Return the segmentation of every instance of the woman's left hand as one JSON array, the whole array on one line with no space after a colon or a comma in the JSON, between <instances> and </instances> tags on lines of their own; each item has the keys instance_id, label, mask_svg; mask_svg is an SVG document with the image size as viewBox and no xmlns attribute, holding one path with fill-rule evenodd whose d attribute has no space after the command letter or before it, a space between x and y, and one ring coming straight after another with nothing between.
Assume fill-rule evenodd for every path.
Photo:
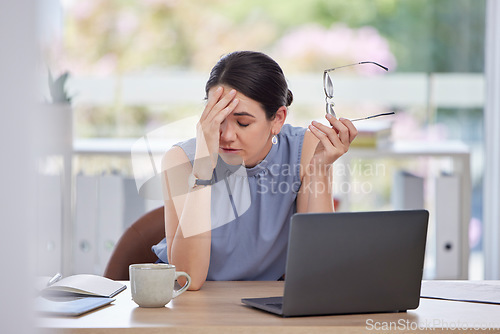
<instances>
[{"instance_id":1,"label":"woman's left hand","mask_svg":"<svg viewBox=\"0 0 500 334\"><path fill-rule=\"evenodd\" d=\"M341 118L342 119L337 119L328 113L325 118L330 122L331 128L318 122L314 121L309 126L309 128L314 135L320 140L316 148L313 156L310 162L313 168L330 165L348 151L350 145L357 135L358 131L350 120Z\"/></svg>"}]
</instances>

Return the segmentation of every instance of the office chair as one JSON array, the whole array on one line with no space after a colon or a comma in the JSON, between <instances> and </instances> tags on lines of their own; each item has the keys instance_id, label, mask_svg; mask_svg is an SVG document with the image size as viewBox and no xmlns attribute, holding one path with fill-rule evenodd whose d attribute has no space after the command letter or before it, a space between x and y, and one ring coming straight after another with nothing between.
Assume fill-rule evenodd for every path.
<instances>
[{"instance_id":1,"label":"office chair","mask_svg":"<svg viewBox=\"0 0 500 334\"><path fill-rule=\"evenodd\" d=\"M105 277L115 280L129 280L129 265L136 263L153 263L157 261L157 256L152 252L151 247L161 241L165 236L164 213L164 208L163 206L146 213L142 216L129 227L120 238L115 246L107 265L104 274Z\"/></svg>"}]
</instances>

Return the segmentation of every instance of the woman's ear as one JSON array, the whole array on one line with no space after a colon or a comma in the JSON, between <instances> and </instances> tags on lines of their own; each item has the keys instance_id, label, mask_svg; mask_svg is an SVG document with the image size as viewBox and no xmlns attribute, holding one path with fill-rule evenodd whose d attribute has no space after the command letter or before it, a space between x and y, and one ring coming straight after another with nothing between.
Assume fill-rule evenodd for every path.
<instances>
[{"instance_id":1,"label":"woman's ear","mask_svg":"<svg viewBox=\"0 0 500 334\"><path fill-rule=\"evenodd\" d=\"M277 134L281 131L281 127L282 127L286 119L287 115L287 109L285 106L281 106L277 111L273 120L272 130L273 134Z\"/></svg>"}]
</instances>

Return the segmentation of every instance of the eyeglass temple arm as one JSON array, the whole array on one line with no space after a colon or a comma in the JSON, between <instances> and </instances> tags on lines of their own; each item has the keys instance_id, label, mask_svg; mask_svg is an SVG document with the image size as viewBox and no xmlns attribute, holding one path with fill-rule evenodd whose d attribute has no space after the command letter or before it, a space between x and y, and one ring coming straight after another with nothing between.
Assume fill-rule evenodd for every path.
<instances>
[{"instance_id":1,"label":"eyeglass temple arm","mask_svg":"<svg viewBox=\"0 0 500 334\"><path fill-rule=\"evenodd\" d=\"M394 115L396 113L394 112L386 112L388 113L384 113L373 115L366 117L354 119L349 120L352 122L361 120L365 120L377 117L390 115Z\"/></svg>"},{"instance_id":2,"label":"eyeglass temple arm","mask_svg":"<svg viewBox=\"0 0 500 334\"><path fill-rule=\"evenodd\" d=\"M375 62L369 61L362 61L364 62L360 62L352 64L342 66L329 69L328 69L324 71L325 73L328 72L338 69L351 66L362 64L373 64L378 66L386 71L388 71L388 68L382 65Z\"/></svg>"}]
</instances>

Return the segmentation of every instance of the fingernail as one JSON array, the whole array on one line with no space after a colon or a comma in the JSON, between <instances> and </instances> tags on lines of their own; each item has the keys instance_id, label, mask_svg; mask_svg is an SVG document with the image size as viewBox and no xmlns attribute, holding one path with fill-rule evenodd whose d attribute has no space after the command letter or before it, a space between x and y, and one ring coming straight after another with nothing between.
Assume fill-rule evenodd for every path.
<instances>
[{"instance_id":1,"label":"fingernail","mask_svg":"<svg viewBox=\"0 0 500 334\"><path fill-rule=\"evenodd\" d=\"M218 92L222 91L222 87L220 86L219 86L216 91L217 92Z\"/></svg>"},{"instance_id":2,"label":"fingernail","mask_svg":"<svg viewBox=\"0 0 500 334\"><path fill-rule=\"evenodd\" d=\"M332 115L327 113L326 116L327 119L331 119L333 116Z\"/></svg>"},{"instance_id":3,"label":"fingernail","mask_svg":"<svg viewBox=\"0 0 500 334\"><path fill-rule=\"evenodd\" d=\"M231 96L232 95L236 94L236 90L232 89L230 92Z\"/></svg>"},{"instance_id":4,"label":"fingernail","mask_svg":"<svg viewBox=\"0 0 500 334\"><path fill-rule=\"evenodd\" d=\"M346 119L342 117L340 118L338 119L340 120L344 120Z\"/></svg>"}]
</instances>

